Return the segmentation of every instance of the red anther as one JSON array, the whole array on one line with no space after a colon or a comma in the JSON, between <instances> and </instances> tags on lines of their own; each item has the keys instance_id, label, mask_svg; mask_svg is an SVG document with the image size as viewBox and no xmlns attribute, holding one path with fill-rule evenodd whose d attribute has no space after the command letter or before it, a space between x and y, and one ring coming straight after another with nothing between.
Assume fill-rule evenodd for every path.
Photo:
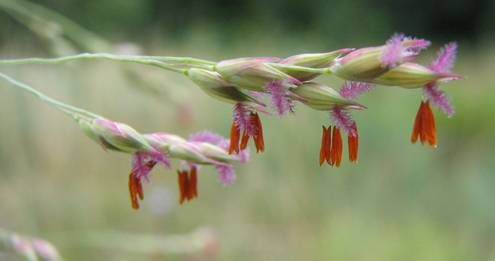
<instances>
[{"instance_id":1,"label":"red anther","mask_svg":"<svg viewBox=\"0 0 495 261\"><path fill-rule=\"evenodd\" d=\"M239 153L239 146L240 130L238 126L236 126L235 122L233 122L231 128L230 137L229 154L231 154L235 152L236 154Z\"/></svg>"},{"instance_id":2,"label":"red anther","mask_svg":"<svg viewBox=\"0 0 495 261\"><path fill-rule=\"evenodd\" d=\"M320 161L319 159L320 167L326 160L329 164L330 163L330 159L331 139L331 126L327 127L326 129L323 125L322 128L322 138L320 152Z\"/></svg>"},{"instance_id":3,"label":"red anther","mask_svg":"<svg viewBox=\"0 0 495 261\"><path fill-rule=\"evenodd\" d=\"M176 172L178 173L178 181L179 191L180 195L179 202L181 205L187 198L187 172L178 170L180 171Z\"/></svg>"},{"instance_id":4,"label":"red anther","mask_svg":"<svg viewBox=\"0 0 495 261\"><path fill-rule=\"evenodd\" d=\"M129 179L128 184L130 195L132 208L135 209L139 209L139 200L143 200L144 198L144 194L142 185L141 178L139 177L135 174L135 170L132 170L130 174L129 175ZM152 159L145 164L145 166L148 170L149 171L158 163Z\"/></svg>"},{"instance_id":5,"label":"red anther","mask_svg":"<svg viewBox=\"0 0 495 261\"><path fill-rule=\"evenodd\" d=\"M251 119L254 124L256 131L254 138L257 152L263 152L264 150L264 145L263 130L261 121L258 114L256 113L251 113Z\"/></svg>"},{"instance_id":6,"label":"red anther","mask_svg":"<svg viewBox=\"0 0 495 261\"><path fill-rule=\"evenodd\" d=\"M342 158L342 150L343 148L342 139L339 128L335 127L333 129L332 138L330 162L329 164L333 166L334 165L339 168Z\"/></svg>"},{"instance_id":7,"label":"red anther","mask_svg":"<svg viewBox=\"0 0 495 261\"><path fill-rule=\"evenodd\" d=\"M190 200L197 197L198 196L197 187L197 180L198 182L197 175L197 168L194 166L192 166L189 173L189 183L188 181L189 189L188 187L189 195L189 200Z\"/></svg>"},{"instance_id":8,"label":"red anther","mask_svg":"<svg viewBox=\"0 0 495 261\"><path fill-rule=\"evenodd\" d=\"M349 161L351 162L356 162L358 158L358 148L359 144L358 139L358 133L356 123L353 124L354 133L352 133L349 135L348 136L348 141Z\"/></svg>"},{"instance_id":9,"label":"red anther","mask_svg":"<svg viewBox=\"0 0 495 261\"><path fill-rule=\"evenodd\" d=\"M430 145L436 147L436 130L434 116L428 101L422 101L418 110L415 120L411 137L411 143L416 143L418 137L423 145L426 141Z\"/></svg>"}]
</instances>

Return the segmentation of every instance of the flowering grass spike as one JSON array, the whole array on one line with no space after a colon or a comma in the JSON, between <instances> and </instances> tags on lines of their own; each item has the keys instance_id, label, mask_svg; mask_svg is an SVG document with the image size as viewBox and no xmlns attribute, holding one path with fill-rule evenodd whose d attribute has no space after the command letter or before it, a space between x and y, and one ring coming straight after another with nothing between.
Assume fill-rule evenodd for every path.
<instances>
[{"instance_id":1,"label":"flowering grass spike","mask_svg":"<svg viewBox=\"0 0 495 261\"><path fill-rule=\"evenodd\" d=\"M183 167L178 172L178 182L180 195L179 202L188 201L198 196L198 174L200 166L213 165L217 169L221 181L227 185L232 183L236 179L232 164L236 162L244 163L249 159L248 152L244 150L240 150L238 155L229 155L227 146L230 142L221 136L210 132L202 132L192 136L187 140L179 136L162 132L147 134L142 134L126 124L113 121L88 111L58 101L48 96L23 83L19 82L4 74L0 73L0 77L7 81L16 87L31 94L50 105L72 117L79 125L83 132L106 149L132 154L132 165L128 181L128 185L132 208L136 209L140 207L139 201L144 199L143 182L149 182L149 176L153 168L158 164L170 169L172 159L181 159Z\"/></svg>"},{"instance_id":2,"label":"flowering grass spike","mask_svg":"<svg viewBox=\"0 0 495 261\"><path fill-rule=\"evenodd\" d=\"M186 76L208 95L233 105L230 139L212 143L187 140L170 134L142 135L123 123L107 122L98 116L70 106L57 106L66 113L84 114L78 117L79 124L86 133L105 148L135 154L129 182L133 207L142 197L142 181L147 179L148 174L158 163L168 168L170 159L176 157L183 159L182 167L178 172L182 203L198 196L196 187L200 165L215 165L223 184L231 184L234 179L232 166L221 160L205 158L199 151L209 144L218 148L231 160L239 161L250 140L254 141L256 152L263 152L265 148L262 123L259 113L269 114L263 99L269 98L273 111L281 117L295 111L295 103L299 102L313 109L329 113L332 124L322 129L319 163L338 167L342 163L344 144L343 136L347 136L348 158L350 162L357 162L359 152L359 142L358 125L351 116L352 110L362 110L367 108L356 101L358 97L371 89L375 84L400 87L408 89L422 88L424 96L415 118L410 141L437 146L435 119L430 106L436 106L450 118L455 112L446 94L439 86L443 82L460 79L460 75L451 72L457 49L457 43L449 43L439 52L437 58L428 66L415 63L415 58L430 45L430 41L394 33L383 45L359 48L345 48L329 52L296 54L286 58L272 57L248 57L223 60L218 62L186 57L148 56L133 56L106 54L82 54L51 59L33 58L14 60L0 60L0 64L55 64L82 59L103 59L121 62L130 62L156 67ZM314 80L321 75L333 75L346 81L339 91Z\"/></svg>"},{"instance_id":3,"label":"flowering grass spike","mask_svg":"<svg viewBox=\"0 0 495 261\"><path fill-rule=\"evenodd\" d=\"M437 146L435 122L433 114L430 107L430 102L446 114L449 118L453 116L454 112L454 109L448 98L446 93L439 88L439 81L437 80L427 83L423 88L424 95L426 100L422 101L416 116L411 137L411 142L415 143L419 137L420 141L424 144L426 142L430 145L435 147ZM429 68L435 72L441 74L448 74L453 66L455 59L457 47L457 43L449 43L439 51L436 59L430 64Z\"/></svg>"}]
</instances>

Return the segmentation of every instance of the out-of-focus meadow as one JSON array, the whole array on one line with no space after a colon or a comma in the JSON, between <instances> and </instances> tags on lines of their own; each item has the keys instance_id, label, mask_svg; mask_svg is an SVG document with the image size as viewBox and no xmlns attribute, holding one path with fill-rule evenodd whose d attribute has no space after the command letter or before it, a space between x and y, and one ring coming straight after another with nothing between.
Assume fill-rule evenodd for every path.
<instances>
[{"instance_id":1,"label":"out-of-focus meadow","mask_svg":"<svg viewBox=\"0 0 495 261\"><path fill-rule=\"evenodd\" d=\"M262 116L267 151L253 155L249 164L236 166L238 176L235 185L223 187L212 168L204 168L200 176L199 199L183 205L178 205L176 173L172 170L154 169L151 183L146 185L143 206L139 211L131 210L127 187L130 159L128 155L105 151L83 134L71 119L28 95L0 82L0 228L49 239L67 260L413 260L495 260L495 143L494 98L495 47L488 22L490 9L486 0L486 16L477 17L478 23L472 23L468 1L451 3L439 9L455 18L459 11L469 22L463 27L445 17L430 21L414 8L410 18L399 4L394 7L405 15L399 23L394 9L374 7L368 1L305 4L287 2L289 15L302 8L301 17L283 16L269 18L278 5L265 7L262 0L236 7L218 0L215 6L176 4L160 4L156 1L123 1L107 1L80 1L68 1L62 6L55 1L41 1L47 6L73 19L113 44L110 51L130 53L139 49L143 54L156 55L191 56L215 60L240 56L287 56L292 54L380 44L396 31L430 38L435 44L419 60L428 64L438 47L448 40L460 40L460 49L454 72L466 75L465 79L443 85L455 104L457 113L451 120L435 109L439 141L438 149L409 144L409 136L422 92L381 86L360 100L369 109L354 114L360 129L360 156L358 164L350 165L346 160L340 168L318 165L321 125L330 123L328 114L297 104L296 113L287 117ZM128 124L143 132L165 131L185 136L203 129L213 130L227 137L230 129L232 106L210 98L184 77L155 68L104 61L82 61L63 65L1 66L0 70L58 99ZM0 10L0 58L51 57L91 50L57 38L58 26L39 22L22 24L22 16L14 17ZM244 16L235 17L245 9L253 12L253 6L261 13L250 21ZM319 80L337 87L343 82L327 75ZM440 12L429 5L425 12ZM186 19L198 13L194 23Z\"/></svg>"}]
</instances>

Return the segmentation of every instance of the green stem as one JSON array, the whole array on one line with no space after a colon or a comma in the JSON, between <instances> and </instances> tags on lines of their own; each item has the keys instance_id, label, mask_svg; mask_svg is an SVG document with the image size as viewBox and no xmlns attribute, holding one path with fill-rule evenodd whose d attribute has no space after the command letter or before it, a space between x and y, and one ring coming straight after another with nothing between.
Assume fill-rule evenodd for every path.
<instances>
[{"instance_id":1,"label":"green stem","mask_svg":"<svg viewBox=\"0 0 495 261\"><path fill-rule=\"evenodd\" d=\"M18 81L0 72L0 78L2 78L14 86L19 88L31 94L39 99L56 108L76 119L83 117L84 118L88 118L92 119L101 117L101 116L85 110L66 104L50 97L35 89L28 85Z\"/></svg>"},{"instance_id":2,"label":"green stem","mask_svg":"<svg viewBox=\"0 0 495 261\"><path fill-rule=\"evenodd\" d=\"M202 66L211 66L216 64L216 62L211 61L207 60L189 57L180 57L160 56L137 56L139 57L143 57L161 61L168 62L177 62L185 64L197 65Z\"/></svg>"},{"instance_id":3,"label":"green stem","mask_svg":"<svg viewBox=\"0 0 495 261\"><path fill-rule=\"evenodd\" d=\"M30 58L20 59L4 60L0 60L0 64L58 64L71 61L78 60L103 59L116 61L136 63L154 66L167 70L183 74L187 73L187 69L183 69L179 68L175 65L168 64L164 62L144 56L137 56L119 55L104 53L83 53L77 55L54 58Z\"/></svg>"}]
</instances>

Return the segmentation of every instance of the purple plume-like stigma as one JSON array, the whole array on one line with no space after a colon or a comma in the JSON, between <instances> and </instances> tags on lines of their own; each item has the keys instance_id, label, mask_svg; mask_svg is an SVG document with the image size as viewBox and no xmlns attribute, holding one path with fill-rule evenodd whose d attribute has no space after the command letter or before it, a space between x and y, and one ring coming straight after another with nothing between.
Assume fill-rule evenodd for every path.
<instances>
[{"instance_id":1,"label":"purple plume-like stigma","mask_svg":"<svg viewBox=\"0 0 495 261\"><path fill-rule=\"evenodd\" d=\"M266 89L271 95L271 100L274 110L281 116L293 111L293 105L292 101L287 95L288 91L288 87L284 85L282 81L277 80L273 80L275 81L271 81L266 87Z\"/></svg>"},{"instance_id":2,"label":"purple plume-like stigma","mask_svg":"<svg viewBox=\"0 0 495 261\"><path fill-rule=\"evenodd\" d=\"M170 159L164 154L157 151L153 151L151 152L137 152L133 155L132 164L132 171L139 179L143 179L149 182L149 173L151 172L151 168L146 163L152 162L161 163L165 167L170 168Z\"/></svg>"},{"instance_id":3,"label":"purple plume-like stigma","mask_svg":"<svg viewBox=\"0 0 495 261\"><path fill-rule=\"evenodd\" d=\"M215 167L218 173L218 177L221 182L226 186L230 185L234 183L236 179L236 175L233 167L232 164L222 163L218 163L220 164L215 164ZM244 149L239 152L235 157L242 163L244 163L248 161L250 156L249 154L249 150L248 149ZM226 139L218 144L216 144L227 151L229 146L229 141Z\"/></svg>"},{"instance_id":4,"label":"purple plume-like stigma","mask_svg":"<svg viewBox=\"0 0 495 261\"><path fill-rule=\"evenodd\" d=\"M348 81L347 80L339 91L342 96L343 97L347 99L355 99L359 96L367 92L373 88L374 86L373 84L361 82Z\"/></svg>"},{"instance_id":5,"label":"purple plume-like stigma","mask_svg":"<svg viewBox=\"0 0 495 261\"><path fill-rule=\"evenodd\" d=\"M410 52L414 53L415 55L419 54L419 52L427 48L431 45L431 42L427 40L423 39L419 39L411 37L405 37L403 40L403 46Z\"/></svg>"},{"instance_id":6,"label":"purple plume-like stigma","mask_svg":"<svg viewBox=\"0 0 495 261\"><path fill-rule=\"evenodd\" d=\"M394 67L403 62L413 60L420 52L428 47L431 43L430 41L423 39L418 39L411 37L403 35L405 34L396 33L387 41L380 58L383 67L390 68Z\"/></svg>"},{"instance_id":7,"label":"purple plume-like stigma","mask_svg":"<svg viewBox=\"0 0 495 261\"><path fill-rule=\"evenodd\" d=\"M387 41L384 49L380 58L381 58L381 62L384 68L385 67L390 68L396 66L400 61L402 57L402 53L403 49L402 42L404 35L402 34L398 34L396 33Z\"/></svg>"},{"instance_id":8,"label":"purple plume-like stigma","mask_svg":"<svg viewBox=\"0 0 495 261\"><path fill-rule=\"evenodd\" d=\"M427 100L429 100L433 105L437 107L449 117L449 118L453 116L455 112L454 108L449 99L447 94L443 91L441 90L437 84L433 83L431 83L424 87L423 90L425 96Z\"/></svg>"},{"instance_id":9,"label":"purple plume-like stigma","mask_svg":"<svg viewBox=\"0 0 495 261\"><path fill-rule=\"evenodd\" d=\"M245 105L241 103L237 103L234 107L233 116L233 120L235 125L241 130L249 130L250 122L249 117L250 109Z\"/></svg>"},{"instance_id":10,"label":"purple plume-like stigma","mask_svg":"<svg viewBox=\"0 0 495 261\"><path fill-rule=\"evenodd\" d=\"M427 100L431 101L433 105L437 107L443 112L450 118L454 115L454 108L449 99L446 93L440 89L437 82L433 82L426 85L423 89L424 95ZM429 67L434 71L438 73L449 73L454 64L457 50L457 43L452 42L447 44L439 51L435 60L431 63Z\"/></svg>"},{"instance_id":11,"label":"purple plume-like stigma","mask_svg":"<svg viewBox=\"0 0 495 261\"><path fill-rule=\"evenodd\" d=\"M235 172L233 166L230 164L216 164L215 167L218 173L219 180L226 186L233 184L235 182L236 178Z\"/></svg>"},{"instance_id":12,"label":"purple plume-like stigma","mask_svg":"<svg viewBox=\"0 0 495 261\"><path fill-rule=\"evenodd\" d=\"M229 140L215 133L208 131L203 131L195 134L192 134L189 138L189 142L206 142L218 146L227 151L229 146ZM225 185L230 185L234 183L236 178L234 167L230 164L217 162L219 163L213 163L218 173L218 177L221 182ZM241 150L238 154L233 156L237 158L241 163L246 163L249 159L249 152L246 148L245 150Z\"/></svg>"},{"instance_id":13,"label":"purple plume-like stigma","mask_svg":"<svg viewBox=\"0 0 495 261\"><path fill-rule=\"evenodd\" d=\"M434 71L438 73L449 73L454 64L457 50L457 44L456 42L452 42L447 44L438 52L438 53L436 58L429 67Z\"/></svg>"},{"instance_id":14,"label":"purple plume-like stigma","mask_svg":"<svg viewBox=\"0 0 495 261\"><path fill-rule=\"evenodd\" d=\"M355 122L354 121L351 117L348 112L343 109L339 107L334 107L330 112L330 114L334 122L337 127L343 130L348 134L346 135L352 136L357 135L356 130L353 126Z\"/></svg>"}]
</instances>

